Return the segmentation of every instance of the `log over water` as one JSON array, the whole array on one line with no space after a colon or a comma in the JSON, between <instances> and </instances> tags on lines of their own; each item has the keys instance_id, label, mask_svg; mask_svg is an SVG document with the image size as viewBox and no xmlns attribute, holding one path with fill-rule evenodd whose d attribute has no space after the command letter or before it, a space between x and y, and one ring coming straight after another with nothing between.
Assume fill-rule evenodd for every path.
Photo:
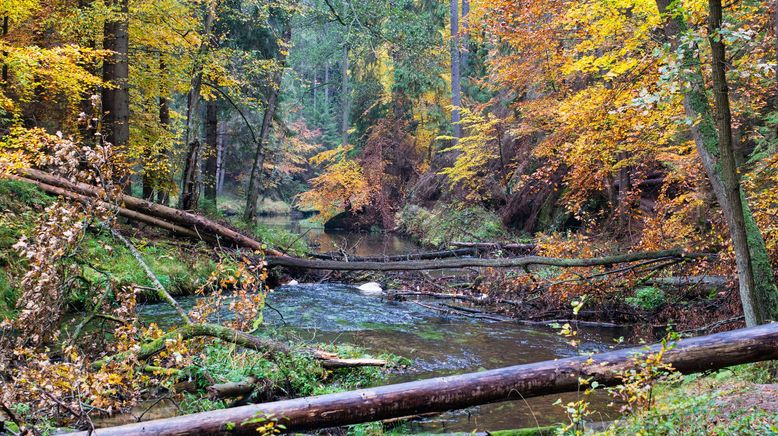
<instances>
[{"instance_id":1,"label":"log over water","mask_svg":"<svg viewBox=\"0 0 778 436\"><path fill-rule=\"evenodd\" d=\"M271 416L278 419L290 432L354 424L391 418L458 409L478 405L578 390L578 377L591 378L606 386L619 383L618 373L633 366L635 356L648 351L657 351L660 345L607 352L589 357L576 357L508 367L486 371L417 381L354 391L218 410L97 430L98 436L139 434L170 435L189 435L254 434L259 423L245 422L257 417ZM673 348L665 353L663 361L672 364L675 369L683 373L701 372L744 363L778 359L778 323L678 341Z\"/></svg>"}]
</instances>

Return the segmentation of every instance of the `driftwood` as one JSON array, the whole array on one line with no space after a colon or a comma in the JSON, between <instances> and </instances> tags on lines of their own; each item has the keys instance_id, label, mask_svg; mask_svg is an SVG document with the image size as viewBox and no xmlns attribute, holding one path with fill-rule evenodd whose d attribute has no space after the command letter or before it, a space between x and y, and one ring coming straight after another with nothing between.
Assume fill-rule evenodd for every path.
<instances>
[{"instance_id":1,"label":"driftwood","mask_svg":"<svg viewBox=\"0 0 778 436\"><path fill-rule=\"evenodd\" d=\"M710 256L703 253L685 253L681 248L661 251L632 253L594 258L556 258L537 256L530 256L494 259L469 258L384 262L371 261L359 262L307 259L284 256L269 256L267 260L270 266L280 266L303 269L353 271L399 271L449 269L455 269L471 267L511 268L538 265L565 267L587 267L619 264L651 259L690 259Z\"/></svg>"},{"instance_id":2,"label":"driftwood","mask_svg":"<svg viewBox=\"0 0 778 436\"><path fill-rule=\"evenodd\" d=\"M573 357L446 377L436 378L361 390L240 407L96 430L98 436L139 434L178 435L255 434L255 429L266 422L255 418L271 417L286 426L286 431L298 431L347 425L405 416L459 409L477 405L567 392L579 389L579 378L586 378L604 385L614 385L620 383L619 374L635 367L636 356L647 351L658 352L660 345L626 349L589 356ZM717 369L738 364L778 359L778 323L677 341L675 346L664 352L663 362L670 364L681 373L691 373Z\"/></svg>"},{"instance_id":3,"label":"driftwood","mask_svg":"<svg viewBox=\"0 0 778 436\"><path fill-rule=\"evenodd\" d=\"M262 243L214 221L190 212L169 207L123 194L120 198L124 208L162 220L168 221L181 227L189 228L197 234L207 233L209 236L222 238L237 245L254 250L263 250ZM58 187L90 198L100 198L100 188L82 183L78 183L34 169L19 170L22 178L37 181L49 185ZM270 254L277 256L284 256L281 252L270 249L264 249Z\"/></svg>"}]
</instances>

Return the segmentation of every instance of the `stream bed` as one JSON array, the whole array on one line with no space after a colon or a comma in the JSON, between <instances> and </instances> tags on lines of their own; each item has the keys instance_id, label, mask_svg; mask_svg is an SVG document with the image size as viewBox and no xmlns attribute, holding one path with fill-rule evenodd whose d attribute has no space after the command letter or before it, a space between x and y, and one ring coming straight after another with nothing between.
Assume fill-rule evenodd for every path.
<instances>
[{"instance_id":1,"label":"stream bed","mask_svg":"<svg viewBox=\"0 0 778 436\"><path fill-rule=\"evenodd\" d=\"M388 384L495 368L577 355L581 351L606 351L614 339L627 333L619 329L579 329L581 344L576 351L550 327L521 325L509 322L495 322L441 314L408 301L388 301L377 295L365 295L354 286L326 283L282 286L270 294L267 301L275 310L265 309L265 323L278 329L281 334L291 335L309 342L331 342L361 346L376 354L391 353L410 359L413 363L403 372L391 373L379 383ZM417 432L464 432L521 428L567 421L563 409L553 403L560 398L565 402L576 399L576 393L473 407L451 412L414 422L408 431ZM142 308L141 315L145 320L165 324L176 322L176 314L165 304L149 304ZM608 420L608 395L600 391L591 398L591 406L596 412L591 421ZM195 296L179 300L186 309L195 303Z\"/></svg>"}]
</instances>

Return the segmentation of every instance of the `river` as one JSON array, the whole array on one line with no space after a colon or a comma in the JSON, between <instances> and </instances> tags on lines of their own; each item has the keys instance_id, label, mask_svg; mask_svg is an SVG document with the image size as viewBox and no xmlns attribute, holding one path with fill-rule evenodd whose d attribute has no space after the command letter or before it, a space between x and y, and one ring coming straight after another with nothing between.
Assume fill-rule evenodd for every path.
<instances>
[{"instance_id":1,"label":"river","mask_svg":"<svg viewBox=\"0 0 778 436\"><path fill-rule=\"evenodd\" d=\"M361 346L376 354L387 352L411 359L412 363L406 371L389 374L381 383L386 384L461 373L572 356L584 351L606 351L616 338L627 333L621 329L579 328L581 343L576 349L548 326L525 326L509 322L495 322L441 314L408 301L388 301L379 296L362 294L355 286L333 283L281 286L269 295L268 302L278 312L265 310L265 321L282 332L312 342L336 342ZM521 428L567 421L563 408L552 404L560 398L565 402L575 400L576 393L480 406L452 412L414 422L410 429L415 432L464 432ZM386 236L379 233L367 234L331 234L310 226L305 237L317 242L323 251L327 251L326 244L357 246L354 253L359 255L396 254L419 250L413 242L398 236ZM166 304L151 304L142 308L142 317L162 324L175 321L176 315ZM590 399L595 414L590 421L608 420L608 396L600 391ZM306 232L298 223L288 219L274 223L290 230ZM194 304L195 296L180 300L185 308Z\"/></svg>"}]
</instances>

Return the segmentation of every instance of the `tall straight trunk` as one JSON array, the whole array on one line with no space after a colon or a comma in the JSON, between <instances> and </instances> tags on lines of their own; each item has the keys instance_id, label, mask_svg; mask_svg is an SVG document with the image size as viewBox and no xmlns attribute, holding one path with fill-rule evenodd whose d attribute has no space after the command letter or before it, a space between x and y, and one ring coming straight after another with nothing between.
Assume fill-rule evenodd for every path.
<instances>
[{"instance_id":1,"label":"tall straight trunk","mask_svg":"<svg viewBox=\"0 0 778 436\"><path fill-rule=\"evenodd\" d=\"M206 118L205 122L206 138L205 164L203 181L205 198L216 204L217 190L216 184L217 180L218 126L218 107L216 99L207 101L206 108Z\"/></svg>"},{"instance_id":2,"label":"tall straight trunk","mask_svg":"<svg viewBox=\"0 0 778 436\"><path fill-rule=\"evenodd\" d=\"M314 111L316 110L317 101L318 83L317 81L318 79L316 68L316 66L314 66L313 71L313 78L312 99L312 103Z\"/></svg>"},{"instance_id":3,"label":"tall straight trunk","mask_svg":"<svg viewBox=\"0 0 778 436\"><path fill-rule=\"evenodd\" d=\"M460 111L461 104L460 63L459 38L458 34L459 8L459 0L450 0L451 60L451 84L452 94L451 98L452 104L452 122L454 142L461 138Z\"/></svg>"},{"instance_id":4,"label":"tall straight trunk","mask_svg":"<svg viewBox=\"0 0 778 436\"><path fill-rule=\"evenodd\" d=\"M462 46L464 49L461 53L461 74L466 77L469 71L469 38L468 29L469 25L468 18L470 7L470 0L462 0L462 11L461 9L463 37Z\"/></svg>"},{"instance_id":5,"label":"tall straight trunk","mask_svg":"<svg viewBox=\"0 0 778 436\"><path fill-rule=\"evenodd\" d=\"M279 52L278 56L279 70L275 73L272 86L267 97L265 109L259 137L257 141L254 159L249 182L246 205L244 209L244 221L253 223L256 219L257 209L257 203L261 189L261 179L263 170L265 153L264 149L267 143L276 109L285 66L286 66L286 51L282 48ZM291 24L287 21L284 26L284 30L282 38L282 44L285 45L291 40Z\"/></svg>"},{"instance_id":6,"label":"tall straight trunk","mask_svg":"<svg viewBox=\"0 0 778 436\"><path fill-rule=\"evenodd\" d=\"M324 89L324 97L325 111L329 113L330 99L330 94L329 79L330 81L329 63L325 64Z\"/></svg>"},{"instance_id":7,"label":"tall straight trunk","mask_svg":"<svg viewBox=\"0 0 778 436\"><path fill-rule=\"evenodd\" d=\"M226 140L226 123L222 123L218 125L217 152L217 166L216 189L217 196L223 194L223 187L225 171L224 159Z\"/></svg>"},{"instance_id":8,"label":"tall straight trunk","mask_svg":"<svg viewBox=\"0 0 778 436\"><path fill-rule=\"evenodd\" d=\"M688 72L686 79L690 85L684 91L684 107L687 117L696 121L691 127L692 135L710 183L723 211L729 227L737 260L740 294L747 326L763 323L768 319L778 319L777 291L773 279L773 272L762 235L750 210L744 191L738 182L733 152L731 148L731 124L729 120L728 97L724 72L724 47L715 34L721 23L720 1L711 0L711 46L714 53L713 67L714 75L714 96L716 100L718 124L714 119L705 89L705 84L699 59L693 50L684 50L680 61ZM680 37L688 30L682 14L671 11L664 29L673 49L678 49ZM671 0L656 0L660 13L667 14Z\"/></svg>"},{"instance_id":9,"label":"tall straight trunk","mask_svg":"<svg viewBox=\"0 0 778 436\"><path fill-rule=\"evenodd\" d=\"M189 147L185 161L186 165L182 180L182 186L179 207L185 210L190 210L197 207L198 187L197 188L198 168L197 162L201 153L199 140L197 138L197 123L199 106L201 98L200 92L202 87L203 65L204 59L213 43L212 32L216 4L212 1L207 3L204 22L204 37L195 60L193 73L189 92L187 98L187 109L184 141ZM195 165L188 165L193 161Z\"/></svg>"},{"instance_id":10,"label":"tall straight trunk","mask_svg":"<svg viewBox=\"0 0 778 436\"><path fill-rule=\"evenodd\" d=\"M341 68L341 125L342 145L347 145L349 141L349 133L348 133L350 121L349 113L350 109L350 94L348 81L349 59L349 48L347 43L344 43L342 51Z\"/></svg>"},{"instance_id":11,"label":"tall straight trunk","mask_svg":"<svg viewBox=\"0 0 778 436\"><path fill-rule=\"evenodd\" d=\"M9 29L9 18L7 15L3 17L2 24L2 32L0 36L5 37L8 35ZM8 82L8 66L4 61L1 68L1 71L0 77L4 85ZM3 58L7 57L7 52L2 52Z\"/></svg>"},{"instance_id":12,"label":"tall straight trunk","mask_svg":"<svg viewBox=\"0 0 778 436\"><path fill-rule=\"evenodd\" d=\"M756 294L754 273L749 250L743 210L744 200L741 196L732 136L731 117L726 72L725 47L720 33L723 19L721 0L709 0L708 32L712 55L712 78L718 136L718 146L721 177L724 189L724 193L731 210L727 219L737 264L740 287L740 294L747 325L761 324L765 318L764 307L760 305Z\"/></svg>"},{"instance_id":13,"label":"tall straight trunk","mask_svg":"<svg viewBox=\"0 0 778 436\"><path fill-rule=\"evenodd\" d=\"M162 92L159 98L159 118L160 126L167 132L169 128L171 119L170 118L169 101ZM169 195L168 188L164 188L161 186L157 186L157 202L166 205L169 203ZM160 60L160 71L166 71L166 66L163 60ZM168 159L167 153L163 151L159 159ZM171 175L167 174L164 176L168 177Z\"/></svg>"},{"instance_id":14,"label":"tall straight trunk","mask_svg":"<svg viewBox=\"0 0 778 436\"><path fill-rule=\"evenodd\" d=\"M110 17L104 22L103 48L112 52L103 62L103 80L115 86L105 87L102 92L102 104L104 115L104 138L120 152L125 152L129 144L129 101L128 78L129 73L128 58L129 41L128 22L128 0L119 0L112 5L119 5L120 17ZM129 179L123 180L126 193L131 194L131 185Z\"/></svg>"}]
</instances>

